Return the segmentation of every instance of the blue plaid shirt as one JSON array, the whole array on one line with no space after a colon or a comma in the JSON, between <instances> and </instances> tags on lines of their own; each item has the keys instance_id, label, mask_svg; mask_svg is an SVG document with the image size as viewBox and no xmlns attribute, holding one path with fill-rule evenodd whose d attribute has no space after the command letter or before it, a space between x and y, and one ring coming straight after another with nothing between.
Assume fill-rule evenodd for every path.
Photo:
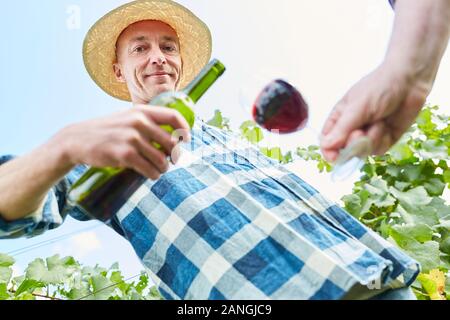
<instances>
[{"instance_id":1,"label":"blue plaid shirt","mask_svg":"<svg viewBox=\"0 0 450 320\"><path fill-rule=\"evenodd\" d=\"M210 126L198 119L192 131L192 142L182 145L183 154L178 164L174 166L156 182L148 180L127 202L118 213L111 226L128 240L165 298L170 299L335 299L374 296L373 283L383 288L405 287L412 283L419 272L419 264L362 224L295 174L263 155L253 146L246 143L236 135ZM79 220L89 219L79 209L67 206L66 199L67 190L89 167L82 165L73 170L51 190L41 208L25 219L9 223L0 220L0 238L36 235L60 225L68 214ZM0 164L12 158L2 157Z\"/></svg>"}]
</instances>

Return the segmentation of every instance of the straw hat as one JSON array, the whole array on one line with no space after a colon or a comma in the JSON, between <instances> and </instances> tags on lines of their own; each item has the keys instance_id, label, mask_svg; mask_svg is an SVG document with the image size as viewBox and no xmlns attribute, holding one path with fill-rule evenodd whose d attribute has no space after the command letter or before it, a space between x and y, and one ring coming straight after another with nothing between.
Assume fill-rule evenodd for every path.
<instances>
[{"instance_id":1,"label":"straw hat","mask_svg":"<svg viewBox=\"0 0 450 320\"><path fill-rule=\"evenodd\" d=\"M117 81L113 69L113 64L116 60L115 47L118 38L124 29L136 22L144 20L158 20L170 25L176 32L179 38L181 56L183 63L180 84L181 88L185 87L201 70L210 60L212 47L211 33L206 25L188 9L170 0L136 0L113 10L97 21L89 31L85 39L83 49L83 57L85 66L92 79L108 94L121 100L132 101L126 84Z\"/></svg>"}]
</instances>

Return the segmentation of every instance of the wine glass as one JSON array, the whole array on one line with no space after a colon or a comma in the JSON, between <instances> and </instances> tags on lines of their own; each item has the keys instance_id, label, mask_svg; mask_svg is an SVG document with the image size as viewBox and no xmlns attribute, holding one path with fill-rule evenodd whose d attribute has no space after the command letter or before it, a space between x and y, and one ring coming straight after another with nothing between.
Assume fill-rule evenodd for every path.
<instances>
[{"instance_id":1,"label":"wine glass","mask_svg":"<svg viewBox=\"0 0 450 320\"><path fill-rule=\"evenodd\" d=\"M311 130L316 138L320 140L320 135L317 130L308 125L311 109L305 99L296 87L291 84L285 77L282 78L272 77L267 74L269 73L257 72L250 76L239 90L238 94L239 104L244 111L261 127L273 133L283 134L281 135L291 134L306 130ZM364 158L372 152L371 140L363 135L341 150L332 170L331 177L333 181L343 181L352 175L364 165Z\"/></svg>"}]
</instances>

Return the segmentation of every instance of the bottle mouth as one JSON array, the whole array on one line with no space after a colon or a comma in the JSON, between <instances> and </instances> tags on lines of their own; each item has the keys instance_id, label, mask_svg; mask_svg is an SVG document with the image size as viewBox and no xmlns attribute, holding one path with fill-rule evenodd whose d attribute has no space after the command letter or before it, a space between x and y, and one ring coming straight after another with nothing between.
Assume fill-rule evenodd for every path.
<instances>
[{"instance_id":1,"label":"bottle mouth","mask_svg":"<svg viewBox=\"0 0 450 320\"><path fill-rule=\"evenodd\" d=\"M372 150L372 143L370 138L364 136L359 138L352 143L341 151L339 156L334 166L331 178L334 181L342 181L346 179L352 175L352 174L361 169L365 162L364 159L371 154Z\"/></svg>"},{"instance_id":2,"label":"bottle mouth","mask_svg":"<svg viewBox=\"0 0 450 320\"><path fill-rule=\"evenodd\" d=\"M217 71L219 76L220 76L226 71L226 67L225 66L222 62L217 59L213 59L212 62L213 63L215 68Z\"/></svg>"}]
</instances>

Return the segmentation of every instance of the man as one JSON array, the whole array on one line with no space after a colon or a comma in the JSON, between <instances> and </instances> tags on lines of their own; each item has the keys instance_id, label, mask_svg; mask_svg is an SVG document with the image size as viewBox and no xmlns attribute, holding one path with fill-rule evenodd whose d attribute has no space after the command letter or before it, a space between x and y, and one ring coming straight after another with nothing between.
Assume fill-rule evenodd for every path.
<instances>
[{"instance_id":1,"label":"man","mask_svg":"<svg viewBox=\"0 0 450 320\"><path fill-rule=\"evenodd\" d=\"M55 135L50 141L25 156L14 159L4 156L0 170L0 237L32 235L60 225L67 213L80 220L87 220L86 214L66 203L67 189L87 170L87 165L132 168L150 179L121 208L111 223L111 227L128 239L162 293L167 299L331 299L380 297L380 293L397 294L395 298L410 298L410 290L388 290L392 288L405 288L414 280L419 270L418 264L362 225L298 177L229 133L209 126L197 119L189 144L182 144L184 152L177 165L170 166L166 158L177 145L157 124L170 124L176 129L187 130L188 126L178 114L160 107L146 105L158 93L184 87L209 60L211 52L211 35L206 25L185 8L169 0L139 0L117 8L99 20L88 33L84 47L84 61L90 76L106 93L135 104L131 110L100 119L71 125ZM162 153L151 146L152 141L160 143L167 152Z\"/></svg>"},{"instance_id":2,"label":"man","mask_svg":"<svg viewBox=\"0 0 450 320\"><path fill-rule=\"evenodd\" d=\"M384 154L405 132L412 125L430 93L437 74L440 62L447 46L450 34L450 0L397 0L395 6L396 16L390 44L384 60L381 65L351 88L335 107L325 124L322 133L321 149L326 159L330 161L336 161L340 149L350 144L360 136L368 136L372 142L372 153L377 155ZM391 4L395 2L390 0Z\"/></svg>"}]
</instances>

